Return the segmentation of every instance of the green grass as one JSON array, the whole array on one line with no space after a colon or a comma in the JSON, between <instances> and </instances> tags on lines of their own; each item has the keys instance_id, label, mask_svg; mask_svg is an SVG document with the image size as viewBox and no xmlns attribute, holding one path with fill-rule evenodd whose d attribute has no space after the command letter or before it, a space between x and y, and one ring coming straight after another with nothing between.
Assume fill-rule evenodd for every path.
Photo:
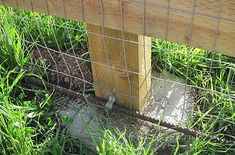
<instances>
[{"instance_id":1,"label":"green grass","mask_svg":"<svg viewBox=\"0 0 235 155\"><path fill-rule=\"evenodd\" d=\"M53 99L51 93L44 88L25 86L22 82L26 77L33 76L41 79L42 75L34 75L28 72L24 69L26 64L29 60L31 51L36 43L45 45L56 50L69 51L70 49L87 48L87 37L85 31L86 26L84 24L64 19L1 7L0 10L0 103L0 154L57 154L76 153L81 154L86 152L80 143L67 135L61 134L58 121L56 121L56 112L53 108L57 101ZM162 74L171 74L180 78L189 85L195 88L196 97L195 98L196 105L188 127L193 127L198 129L203 132L216 137L229 139L235 142L235 101L231 99L231 95L235 95L235 58L207 51L153 38L152 57L152 62L153 70L160 72ZM126 136L125 131L99 129L104 131L101 140L101 144L96 146L96 151L100 154L152 154L158 149L162 149L155 145L157 140L153 137L149 140L141 140L135 145L132 139ZM235 150L234 146L229 146L204 136L196 138L190 138L182 139L179 137L171 144L172 154L234 154ZM31 43L23 41L25 40L31 41ZM26 45L30 48L26 50ZM161 144L161 147L167 145Z\"/></svg>"},{"instance_id":2,"label":"green grass","mask_svg":"<svg viewBox=\"0 0 235 155\"><path fill-rule=\"evenodd\" d=\"M139 139L137 146L133 141L131 137L128 139L127 140L125 131L123 132L122 132L117 129L116 131L112 132L109 130L105 130L103 133L103 135L100 146L98 146L96 147L97 151L100 155L105 155L110 154L121 155L125 154L132 155L152 155L155 153L156 149L153 144L156 144L156 142L153 137L149 142L146 143L146 139Z\"/></svg>"},{"instance_id":3,"label":"green grass","mask_svg":"<svg viewBox=\"0 0 235 155\"><path fill-rule=\"evenodd\" d=\"M0 66L0 122L0 154L6 155L11 154L22 154L26 155L37 154L67 154L72 153L83 154L87 153L87 148L78 141L63 133L60 129L57 113L53 108L58 102L53 99L51 93L44 88L26 85L22 82L26 80L26 78L35 77L41 80L41 75L35 75L24 69L31 55L30 51L26 52L21 38L29 37L28 39L33 36L26 36L26 30L36 37L35 29L27 27L16 25L20 24L17 18L6 16L6 14L11 13L12 9L1 9L0 12L1 23L0 44L1 45L0 52L1 63ZM56 46L51 33L45 34L48 30L56 34L56 38L63 43L66 41L59 39L58 35L65 31L65 29L58 30L44 25L40 25L43 38L32 39L33 44L31 50L36 42L43 43L42 39L45 39L46 44L52 47ZM134 149L134 145L130 143L129 148L125 146L117 141L116 147L123 148L121 152L126 154L131 151L141 154L149 152L142 147ZM45 21L52 22L57 22L58 25L64 24L63 20L58 21L57 19L50 17L43 17L34 14L33 16L45 25ZM104 144L107 139L115 136L109 132L109 134L105 134L101 138L103 142L101 147L113 147L112 145ZM78 47L82 49L84 43L76 40L83 36L79 34L75 34L79 36L73 38L73 41L79 43ZM97 144L97 152L104 155L106 150L100 149ZM24 16L26 12L19 12L19 16L20 18ZM65 43L61 48L68 48ZM122 140L124 140L123 134L120 133ZM109 149L109 153L115 152ZM33 26L33 22L29 24ZM60 39L64 39L63 35Z\"/></svg>"},{"instance_id":4,"label":"green grass","mask_svg":"<svg viewBox=\"0 0 235 155\"><path fill-rule=\"evenodd\" d=\"M0 8L0 19L5 20L11 23L18 32L21 32L25 40L36 41L41 44L46 45L50 47L62 50L68 50L72 48L76 49L77 48L85 48L87 40L85 32L85 25L81 23L79 24L76 22L55 17L44 15L39 14L30 12L22 11L10 8Z\"/></svg>"},{"instance_id":5,"label":"green grass","mask_svg":"<svg viewBox=\"0 0 235 155\"><path fill-rule=\"evenodd\" d=\"M16 66L21 68L25 65L29 58L29 55L25 54L22 44L21 36L16 32L16 30L9 25L8 21L4 20L2 21L0 21L0 33L3 35L0 35L0 41L1 39L0 46L0 62L2 62L1 65L5 68L10 69L14 69Z\"/></svg>"},{"instance_id":6,"label":"green grass","mask_svg":"<svg viewBox=\"0 0 235 155\"><path fill-rule=\"evenodd\" d=\"M51 112L54 102L51 97L51 93L43 88L29 87L25 87L22 83L25 78L31 76L40 77L27 72L24 68L29 58L29 54L26 54L23 48L21 38L21 34L17 33L15 29L11 27L7 21L3 21L1 24L0 43L1 46L0 51L1 60L0 69L0 135L0 154L6 155L11 154L22 154L27 155L38 154L49 147L49 143L53 138L60 137L54 134L58 132L58 125L56 121L51 122L55 115L54 111Z\"/></svg>"},{"instance_id":7,"label":"green grass","mask_svg":"<svg viewBox=\"0 0 235 155\"><path fill-rule=\"evenodd\" d=\"M173 74L181 78L188 84L195 88L195 92L197 93L196 101L196 105L189 126L196 128L205 133L221 138L229 138L233 142L235 139L235 100L230 96L235 94L235 58L199 49L173 43L156 39L153 39L153 63L154 69L160 72ZM189 141L191 145L185 153L191 154L221 154L225 153L230 154L234 154L235 150L234 143L232 148L221 143L215 142L211 139L204 137L199 138ZM165 52L167 50L170 52Z\"/></svg>"}]
</instances>

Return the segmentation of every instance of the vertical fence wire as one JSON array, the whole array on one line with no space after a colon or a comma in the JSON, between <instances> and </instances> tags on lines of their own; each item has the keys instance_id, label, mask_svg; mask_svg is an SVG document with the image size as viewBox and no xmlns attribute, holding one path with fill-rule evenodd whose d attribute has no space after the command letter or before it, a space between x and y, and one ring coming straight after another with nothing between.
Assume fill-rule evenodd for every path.
<instances>
[{"instance_id":1,"label":"vertical fence wire","mask_svg":"<svg viewBox=\"0 0 235 155\"><path fill-rule=\"evenodd\" d=\"M146 63L147 65L146 56L147 56L146 51L146 37L145 39L146 35L146 4L145 6L146 2L145 4L146 1L144 0L143 11L143 34L142 38L143 36L143 40L144 56L144 75L145 73L144 82L142 83L146 82L146 90L144 91L149 92L148 87L148 83L147 76L149 72L148 70L147 72L147 68ZM145 100L149 97L148 96L145 96L143 100L146 101L148 100Z\"/></svg>"},{"instance_id":2,"label":"vertical fence wire","mask_svg":"<svg viewBox=\"0 0 235 155\"><path fill-rule=\"evenodd\" d=\"M105 18L105 6L103 0L99 0L100 10L100 25L101 33L91 32L87 29L87 34L96 35L94 36L102 37L102 50L105 56L106 64L103 64L91 58L83 58L77 55L76 56L75 46L72 40L72 35L71 29L75 31L75 28L71 27L67 23L69 19L67 16L66 10L65 1L61 0L61 5L64 12L65 25L64 25L68 39L68 44L72 47L69 49L63 50L54 31L52 31L52 36L55 42L56 47L54 49L48 45L40 29L40 22L44 22L35 19L38 35L41 39L41 43L29 33L30 41L36 45L34 50L35 54L37 52L40 58L43 58L42 48L45 49L55 67L47 69L56 73L56 84L60 86L60 81L63 80L60 75L68 76L69 80L69 89L73 89L73 81L75 78L83 83L82 88L84 93L87 88L86 85L91 84L91 83L84 74L82 68L83 63L97 64L107 68L109 72L108 75L113 87L110 93L117 93L129 97L130 104L135 99L133 92L131 74L142 76L146 82L146 91L150 91L147 89L148 83L148 78L150 77L152 81L159 81L163 82L164 88L161 90L164 91L164 96L159 104L166 109L170 101L168 96L169 94L168 88L170 84L175 84L183 87L183 101L181 119L186 113L188 101L188 89L197 89L201 91L209 91L212 93L219 93L230 98L235 100L234 94L231 94L223 90L211 89L210 79L205 79L201 78L200 80L206 80L206 86L201 85L201 86L190 84L191 73L190 58L195 57L204 61L210 62L209 71L210 72L201 70L200 72L208 72L208 77L213 78L213 68L215 64L222 63L231 68L235 67L234 62L218 60L211 54L211 58L205 58L195 55L191 52L191 48L187 47L187 52L177 51L177 49L171 49L171 47L168 43L165 47L157 47L154 45L147 45L145 36L147 32L149 32L147 25L147 5L152 5L145 0L140 3L136 1L127 1L130 2L134 2L138 4L142 4L142 12L143 42L130 40L126 35L125 15L126 15L125 1L121 0L119 5L120 9L120 15L121 37L114 37L109 35L106 31ZM171 68L168 59L173 52L177 56L187 57L185 66L184 67L184 82L180 82L157 75L149 75L149 69L147 65L146 55L148 54L146 51L146 47L164 51L162 55L167 61L163 62L163 74L170 72ZM129 69L128 65L131 61L128 57L127 43L135 44L144 48L143 50L144 72L132 71L131 66ZM107 39L116 40L122 42L122 56L124 60L124 68L117 67L110 62L110 53L107 48ZM126 73L128 85L128 93L118 92L115 83L114 75L116 71L121 71ZM221 11L221 0L215 2L216 4L217 10L215 36L213 42L212 49L216 50L222 18ZM188 37L188 44L192 45L193 40L195 15L199 13L195 12L197 0L192 0L192 7ZM163 7L167 12L165 22L165 39L169 39L169 31L171 20L170 21L172 8L171 0L167 0L167 6ZM235 84L235 70L230 69L229 79L228 84L233 88ZM79 71L80 77L74 77L71 72L71 63L75 63ZM80 0L82 21L86 23L86 18L84 4L84 0ZM65 67L62 71L57 61L52 53L58 54L61 58ZM47 0L45 0L47 15L51 15L50 6ZM50 23L43 23L50 27L57 30L62 25L50 25ZM33 1L30 0L31 10L34 11L35 7ZM70 62L66 61L65 57L70 57L76 62ZM37 62L37 57L33 55L31 63ZM203 112L205 112L206 102L203 100ZM47 81L50 81L50 76L48 73L46 76ZM19 2L15 0L15 4L18 9L19 6ZM153 87L152 89L151 96L155 95ZM29 21L28 19L22 19L23 23ZM133 104L128 107L133 109ZM154 99L154 102L160 102L156 99ZM4 0L1 1L4 5ZM66 53L70 51L72 53ZM39 63L34 65L40 65Z\"/></svg>"},{"instance_id":3,"label":"vertical fence wire","mask_svg":"<svg viewBox=\"0 0 235 155\"><path fill-rule=\"evenodd\" d=\"M128 83L129 90L129 94L127 95L130 95L129 100L130 103L132 103L132 88L130 76L130 72L127 70L131 70L128 67L127 61L128 62L127 56L127 52L128 52L126 48L125 35L125 29L124 14L124 2L125 1L121 0L120 5L120 16L121 22L120 20L121 24L122 34L121 33L122 44L123 50L122 48L123 53L122 54L124 58L124 61L125 67ZM133 106L134 105L130 104L129 108L132 108Z\"/></svg>"},{"instance_id":4,"label":"vertical fence wire","mask_svg":"<svg viewBox=\"0 0 235 155\"><path fill-rule=\"evenodd\" d=\"M165 79L164 84L164 95L166 95L162 98L161 107L163 109L163 113L161 114L164 115L160 117L162 117L165 115L166 109L165 111L167 104L168 106L168 94L167 89L168 83L167 79ZM171 0L167 0L167 14L166 21L165 34L165 38L168 39L169 24L170 18L170 12ZM164 75L167 71L167 67L168 68L167 62L165 62L164 65ZM168 57L168 53L165 53L164 56L166 59L166 61ZM169 48L168 46L167 49Z\"/></svg>"},{"instance_id":5,"label":"vertical fence wire","mask_svg":"<svg viewBox=\"0 0 235 155\"><path fill-rule=\"evenodd\" d=\"M188 40L190 46L192 42L193 26L194 18L195 14L195 10L196 0L193 0L192 3L192 11L190 25L189 33L189 37ZM189 74L189 68L190 66L189 59L187 59L186 72L185 84L184 89L184 95L185 97L186 96L188 92L187 93L188 86L187 86ZM185 98L184 96L184 102L183 108L182 110L183 112L181 118L182 120L184 116L186 111L187 111L186 108L187 108L186 106L188 98ZM189 52L190 54L190 49L187 48L188 52L185 56L188 57Z\"/></svg>"},{"instance_id":6,"label":"vertical fence wire","mask_svg":"<svg viewBox=\"0 0 235 155\"><path fill-rule=\"evenodd\" d=\"M77 68L78 66L78 68L83 80L83 91L81 92L85 92L86 88L86 84L84 75L81 69L81 66L79 62L78 63L78 59L75 59L76 67ZM66 22L66 30L69 38L69 42L71 46L72 50L72 54L75 58L76 56L76 55L75 51L73 47L74 46L71 39L71 34L69 32L68 26ZM69 20L67 18L65 5L64 4L64 0L63 1L64 15L66 20ZM72 63L74 62L69 62Z\"/></svg>"},{"instance_id":7,"label":"vertical fence wire","mask_svg":"<svg viewBox=\"0 0 235 155\"><path fill-rule=\"evenodd\" d=\"M101 19L101 32L103 37L102 38L102 45L103 51L105 55L106 62L109 67L108 66L110 80L111 80L113 88L113 90L110 90L113 92L107 92L112 96L113 96L116 89L115 90L115 86L113 77L114 69L113 71L113 65L110 63L109 58L109 54L106 47L105 31L105 22L104 11L103 0L100 0L99 3L100 3ZM111 65L112 67L110 67Z\"/></svg>"}]
</instances>

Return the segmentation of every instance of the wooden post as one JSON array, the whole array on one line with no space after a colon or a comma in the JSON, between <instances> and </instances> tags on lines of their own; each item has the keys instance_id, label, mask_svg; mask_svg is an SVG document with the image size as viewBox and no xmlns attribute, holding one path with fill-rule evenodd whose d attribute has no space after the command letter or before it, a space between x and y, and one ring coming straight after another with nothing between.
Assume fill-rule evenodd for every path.
<instances>
[{"instance_id":1,"label":"wooden post","mask_svg":"<svg viewBox=\"0 0 235 155\"><path fill-rule=\"evenodd\" d=\"M105 28L102 31L102 27L88 24L87 26L88 34L89 48L90 56L93 62L92 65L92 69L94 82L99 85L95 90L96 95L103 98L107 99L110 95L114 95L116 98L118 103L129 108L141 111L147 106L147 99L150 91L151 85L151 38L140 35L129 33L123 33L122 31ZM144 38L145 40L145 47L144 44ZM105 33L105 38L103 34L103 33Z\"/></svg>"}]
</instances>

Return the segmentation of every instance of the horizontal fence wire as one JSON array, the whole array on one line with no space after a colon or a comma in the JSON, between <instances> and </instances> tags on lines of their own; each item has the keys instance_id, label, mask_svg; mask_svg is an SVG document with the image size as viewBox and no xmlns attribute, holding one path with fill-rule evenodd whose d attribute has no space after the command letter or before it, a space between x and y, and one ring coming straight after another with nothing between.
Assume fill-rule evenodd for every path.
<instances>
[{"instance_id":1,"label":"horizontal fence wire","mask_svg":"<svg viewBox=\"0 0 235 155\"><path fill-rule=\"evenodd\" d=\"M210 4L215 8L210 8L212 9L211 13L206 14L202 13L199 13L198 8L197 8L199 4L202 5L201 2L197 2L196 0L193 0L187 3L189 5L184 9L186 10L174 6L175 2L173 1L167 1L162 5L159 4L164 2L155 2L131 0L122 0L124 1L120 1L120 9L121 11L123 6L130 5L137 5L143 8L149 7L165 9L167 10L167 15L165 23L166 25L166 34L167 34L168 33L169 17L170 19L169 14L171 10L179 11L182 13L186 13L191 16L191 21L189 24L189 32L190 30L189 37L189 45L191 45L192 39L192 33L194 20L192 19L195 19L195 15L213 18L213 20L216 19L215 26L215 32L214 37L213 46L211 50L215 50L215 47L217 47L218 36L220 35L220 26L221 20L229 21L230 22L234 22L233 18L225 18L221 15L224 15L225 11L220 11L222 10L221 6L225 4L220 1L213 2L213 4ZM62 2L56 1L55 4L59 3L61 11L64 12L59 15L67 19L68 17L68 12L67 14L68 9L66 4L69 2L65 1L60 1ZM81 12L79 12L78 16L82 16L82 21L87 23L86 18L86 12L84 9L84 3L88 3L86 1L80 0L80 1L76 3L79 3L79 8ZM103 6L103 9L102 7L103 5L107 3L108 2L102 2L98 4L100 8L100 23L104 22L106 20L104 16L105 11ZM7 2L6 4L14 6L18 8L22 7L19 4L23 5L25 3L20 2L16 1ZM46 13L49 15L55 13L51 10L53 13L50 12L50 5L54 4L52 3L48 3L48 1L44 1L46 2L40 2L46 4ZM143 34L145 34L146 30L145 24L144 24L146 21L146 17L144 21L143 19ZM120 10L120 18L121 18L126 15L126 10L123 10L123 15ZM31 10L34 10L33 1L30 1L31 6ZM229 12L225 12L232 16L232 9L230 10L229 8ZM145 18L146 14L146 10L145 13L143 10L143 15ZM165 35L164 39L168 39L168 35L166 35ZM233 3L231 2L226 2L229 4L233 5ZM209 14L217 14L214 16ZM190 9L192 11L186 11ZM120 25L122 29L122 24L120 24ZM5 4L3 0L2 3Z\"/></svg>"},{"instance_id":2,"label":"horizontal fence wire","mask_svg":"<svg viewBox=\"0 0 235 155\"><path fill-rule=\"evenodd\" d=\"M210 61L220 63L227 65L231 65L229 66L234 67L235 65L234 63L229 62L221 60L216 60L218 59L214 58L203 57L199 55L191 53L185 53L182 51L175 49L171 49L168 47L166 47L162 48L152 44L147 44L146 42L145 46L148 47L150 47L154 49L166 51L167 53L171 53L184 55L188 57L194 57L198 58L203 59L206 61ZM50 23L51 26L54 26L60 28L66 28L70 30L74 30L80 33L84 33L85 32L86 34L90 34L101 37L104 37L108 39L114 39L112 40L122 41L122 39L116 37L110 36L106 34L105 35L98 33L93 32L85 30L80 30L76 28L71 27L67 27L63 25L53 24L55 23ZM21 17L17 17L16 15L17 18L21 18L20 20L24 21L25 22L42 22L44 21L39 21L35 18L31 18L27 17L27 16L22 19ZM139 41L139 42L134 41L130 40L124 39L124 42L129 43L131 43L139 45L144 45L144 42ZM10 16L15 16L14 14L7 14ZM70 22L70 20L65 21L68 22ZM169 43L174 44L174 43L169 42ZM33 43L32 41L31 43ZM188 48L190 48L189 46Z\"/></svg>"},{"instance_id":3,"label":"horizontal fence wire","mask_svg":"<svg viewBox=\"0 0 235 155\"><path fill-rule=\"evenodd\" d=\"M221 17L221 16L217 14L217 16L213 15L210 15L203 13L193 11L195 7L196 4L195 3L196 0L192 0L192 11L187 11L187 8L183 9L174 7L174 5L169 5L171 4L171 0L168 0L166 4L164 5L160 5L156 3L152 2L146 2L146 0L141 1L135 0L123 0L123 2L134 2L135 4L139 4L141 6L145 6L143 5L153 8L160 8L168 10L172 10L179 11L183 13L186 13L194 15L198 15L211 18L214 19L219 19L228 21L235 22L235 20L234 19ZM83 22L86 22L86 20L84 16L85 15L84 4L84 0L80 0L81 6L81 13L83 17ZM61 4L65 13L64 14L64 18L66 18L66 10L64 4L64 2L65 1L61 0ZM45 0L45 3L47 7L47 14L50 15L50 11L48 3L48 0ZM15 4L10 3L11 5L17 7L15 8L20 8L18 4L18 0L15 0ZM31 5L31 11L35 11L34 9L32 0L29 0ZM7 0L2 0L2 4L7 6L8 2L6 5L5 2ZM222 1L218 1L219 3Z\"/></svg>"},{"instance_id":4,"label":"horizontal fence wire","mask_svg":"<svg viewBox=\"0 0 235 155\"><path fill-rule=\"evenodd\" d=\"M115 67L111 67L105 64L104 64L94 61L87 59L81 58L64 53L62 54L64 55L73 58L75 58L82 61L96 64L101 65L104 67L109 67L115 70L123 71L124 72L128 72L132 74L141 75L145 76L145 74L142 74L140 73L127 70ZM192 88L199 89L206 91L212 91L211 89L207 88L204 88L192 85L186 84L169 79L165 79L160 77L151 76L147 75L146 76L150 77L155 80L159 80L163 81L165 80L168 82L171 82L175 84L178 84L183 86L187 86ZM55 70L47 68L47 69L52 71L57 72L60 74L65 74L63 75L69 76L76 79L81 80L83 81L84 79L81 79L77 77ZM217 91L213 91L214 93L217 93L223 95L227 97L229 97L233 100L235 100L233 95L231 95ZM36 45L42 48L49 49L47 50L57 53L57 54L61 53L57 51L50 48L44 46L40 44L38 44ZM31 62L30 64L33 65L39 66L43 68L43 66L38 65ZM88 81L84 81L85 82L89 84L93 84ZM34 44L33 42L30 43ZM29 42L31 41L26 41Z\"/></svg>"},{"instance_id":5,"label":"horizontal fence wire","mask_svg":"<svg viewBox=\"0 0 235 155\"><path fill-rule=\"evenodd\" d=\"M26 13L18 14L15 10L9 9L5 16L12 17L12 27L23 31L22 39L26 50L31 54L30 61L27 66L29 71L33 70L34 74L42 74L45 80L52 83L77 92L87 92L101 89L102 84L95 82L93 74L95 64L108 70L106 78L111 81L112 89L108 93L127 97L130 102L140 99L133 95L134 90L131 76L144 77L145 80L150 79L147 83L151 81L151 95L146 99L150 106L154 107L156 111L148 115L160 114L156 117L165 117L170 120L174 117L178 118L174 123L182 123L181 120L194 120L196 123L191 126L195 127L197 123L200 124L199 129L202 128L200 123L211 119L220 119L234 126L233 117L224 118L220 115L209 112L225 103L234 105L235 101L235 58L225 56L220 53L216 54L215 53L158 39L152 38L151 44L145 41L145 37L147 33L146 10L148 6L155 8L163 8L167 10L167 15L165 35L165 39L168 39L170 9L191 14L190 22L189 45L191 45L192 40L194 17L197 15L204 16L216 19L216 30L212 49L216 50L219 32L222 19L231 22L235 22L235 20L225 18L221 16L221 1L217 2L216 16L195 12L196 0L192 0L192 11L182 10L171 5L171 0L167 1L166 5L159 5L153 2L139 1L136 0L120 1L120 24L121 28L119 37L107 34L106 35L105 8L103 0L99 0L101 19L100 33L87 30L84 23L77 23L69 19L63 0L61 2L64 13L64 19L58 18L51 16L49 5L47 0L46 0L47 12L48 15ZM143 25L143 40L133 41L126 36L125 27L125 15L124 2L134 2L143 7L142 13ZM140 72L131 70L128 65L132 60L128 59L127 52L128 54L127 44L132 44L143 48L143 65ZM102 40L102 50L105 62L100 62L93 58L89 52L90 46L88 42L90 36L95 36ZM121 51L124 65L120 67L114 65L110 59L110 52L107 47L110 40L118 41L122 44L116 49ZM128 86L127 92L118 89L119 85L115 83L115 76L112 75L115 71L125 74ZM147 68L149 62L146 57L147 53L147 47L151 48L152 60L151 66L152 76L149 72ZM85 1L81 0L81 13L77 13L83 17L83 22L86 22L86 11L83 5ZM81 45L76 40L79 34L83 37ZM34 23L32 30L27 32L29 23ZM170 115L169 109L175 109L180 111ZM173 94L181 94L174 102ZM35 7L31 1L31 10L34 11ZM44 25L49 30L42 30ZM59 35L64 35L64 40L61 39ZM130 104L128 108L133 108L134 105ZM20 8L16 0L15 0L17 8ZM218 100L215 105L213 105L214 100ZM20 26L25 27L25 29L19 28ZM177 101L182 103L176 105ZM146 86L146 92L148 91ZM200 118L200 122L197 119Z\"/></svg>"},{"instance_id":6,"label":"horizontal fence wire","mask_svg":"<svg viewBox=\"0 0 235 155\"><path fill-rule=\"evenodd\" d=\"M153 48L160 49L158 50L163 50L167 52L173 52L177 54L186 55L189 57L197 57L205 60L206 61L210 61L222 63L226 65L230 65L232 68L233 66L234 68L235 64L228 62L223 61L210 58L201 57L194 54L190 54L184 53L180 51L170 50L172 49L160 48L153 45L147 45L146 43L145 46L151 46ZM90 33L98 36L102 36L106 38L112 39L119 40L121 41L122 39L117 38L105 35L92 32L85 31L88 33ZM128 42L138 44L140 45L144 45L144 43L140 42L137 42L128 40L124 40L124 42ZM86 60L82 58L78 58L79 59L92 63L96 63L98 62L94 62L87 60ZM119 68L114 67L114 69L117 69L122 71L126 71L128 70L124 70ZM72 28L56 25L55 26L67 28L72 29ZM72 57L73 57L73 56L65 53L65 55ZM139 74L141 73L134 72L130 72L135 74ZM26 20L34 20L29 18ZM77 58L76 56L75 55L74 58ZM208 89L203 89L206 90L210 90ZM57 51L56 51L57 53L59 52ZM54 25L53 23L52 25ZM76 30L75 28L74 30Z\"/></svg>"},{"instance_id":7,"label":"horizontal fence wire","mask_svg":"<svg viewBox=\"0 0 235 155\"><path fill-rule=\"evenodd\" d=\"M165 5L160 5L156 3L152 2L148 2L144 1L142 2L135 0L128 0L129 2L133 2L143 5L141 6L146 5L147 5L154 8L161 8L169 10L173 10L180 11L186 13L188 13L194 15L199 15L212 18L216 19L220 19L230 21L235 22L235 20L227 18L222 18L220 15L216 16L205 14L193 11L192 12L190 11L185 10L178 8L176 8L172 5L170 5L170 1L172 0L168 0L168 4L164 6ZM192 8L196 8L195 7L195 1L197 0L192 0ZM195 9L191 9L193 10Z\"/></svg>"}]
</instances>

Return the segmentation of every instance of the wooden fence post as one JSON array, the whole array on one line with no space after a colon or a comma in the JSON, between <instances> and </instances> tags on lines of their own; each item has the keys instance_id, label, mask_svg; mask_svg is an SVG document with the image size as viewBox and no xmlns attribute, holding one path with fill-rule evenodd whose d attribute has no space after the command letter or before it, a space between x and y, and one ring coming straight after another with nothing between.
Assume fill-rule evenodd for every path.
<instances>
[{"instance_id":1,"label":"wooden fence post","mask_svg":"<svg viewBox=\"0 0 235 155\"><path fill-rule=\"evenodd\" d=\"M141 111L147 106L147 99L150 91L151 85L151 38L140 35L129 33L124 33L121 31L108 28L103 28L99 26L88 24L87 27L88 33L89 51L92 62L92 69L94 82L98 85L95 90L96 96L102 97L107 99L110 95L114 95L116 98L118 103L129 108Z\"/></svg>"}]
</instances>

